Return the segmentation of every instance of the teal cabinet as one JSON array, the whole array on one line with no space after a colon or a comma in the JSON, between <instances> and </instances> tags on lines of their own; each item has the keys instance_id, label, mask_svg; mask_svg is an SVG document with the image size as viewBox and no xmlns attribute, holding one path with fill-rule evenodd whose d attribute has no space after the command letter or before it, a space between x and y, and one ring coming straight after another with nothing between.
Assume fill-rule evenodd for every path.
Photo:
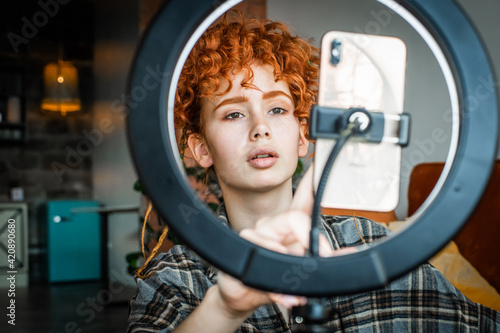
<instances>
[{"instance_id":1,"label":"teal cabinet","mask_svg":"<svg viewBox=\"0 0 500 333\"><path fill-rule=\"evenodd\" d=\"M97 280L101 278L101 223L99 213L90 211L92 207L97 208L100 204L95 201L52 201L47 203L46 211L47 235L47 246L48 282L62 282L88 280ZM89 207L88 213L84 210Z\"/></svg>"}]
</instances>

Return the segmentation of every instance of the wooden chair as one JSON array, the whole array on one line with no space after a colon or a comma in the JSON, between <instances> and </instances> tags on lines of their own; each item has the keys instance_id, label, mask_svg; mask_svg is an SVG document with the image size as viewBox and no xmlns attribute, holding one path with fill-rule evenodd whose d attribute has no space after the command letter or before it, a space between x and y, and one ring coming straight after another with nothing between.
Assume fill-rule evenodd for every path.
<instances>
[{"instance_id":1,"label":"wooden chair","mask_svg":"<svg viewBox=\"0 0 500 333\"><path fill-rule=\"evenodd\" d=\"M496 160L492 175L482 198L465 226L454 239L461 253L496 290L500 292L500 171L500 160ZM412 171L410 178L408 193L408 216L411 216L422 204L431 192L440 176L444 166L443 162L436 162L434 163L425 163L417 165Z\"/></svg>"},{"instance_id":2,"label":"wooden chair","mask_svg":"<svg viewBox=\"0 0 500 333\"><path fill-rule=\"evenodd\" d=\"M336 215L343 215L352 216L353 214L358 217L358 216L367 218L377 222L386 223L392 222L397 220L397 217L394 211L385 212L381 212L358 210L341 209L331 208L322 208L322 214L335 216Z\"/></svg>"}]
</instances>

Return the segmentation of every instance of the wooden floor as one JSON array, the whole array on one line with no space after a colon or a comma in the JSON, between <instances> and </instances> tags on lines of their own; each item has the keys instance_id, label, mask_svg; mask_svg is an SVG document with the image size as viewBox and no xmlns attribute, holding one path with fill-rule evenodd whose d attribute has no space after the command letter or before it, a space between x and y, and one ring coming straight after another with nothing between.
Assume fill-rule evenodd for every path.
<instances>
[{"instance_id":1,"label":"wooden floor","mask_svg":"<svg viewBox=\"0 0 500 333\"><path fill-rule=\"evenodd\" d=\"M37 332L50 333L69 333L102 332L113 333L118 332L122 333L126 331L128 311L128 305L127 300L135 293L132 288L119 285L111 285L105 288L99 282L79 283L31 286L24 288L16 288L15 297L8 297L8 290L4 288L0 289L0 332L25 333ZM15 299L15 326L8 324L7 307L10 299Z\"/></svg>"}]
</instances>

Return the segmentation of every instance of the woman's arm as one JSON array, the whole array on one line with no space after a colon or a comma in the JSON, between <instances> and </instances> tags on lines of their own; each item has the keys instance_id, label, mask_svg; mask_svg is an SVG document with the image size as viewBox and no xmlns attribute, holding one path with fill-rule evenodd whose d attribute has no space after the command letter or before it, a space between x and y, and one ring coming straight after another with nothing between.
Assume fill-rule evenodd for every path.
<instances>
[{"instance_id":1,"label":"woman's arm","mask_svg":"<svg viewBox=\"0 0 500 333\"><path fill-rule=\"evenodd\" d=\"M177 333L188 332L218 332L222 333L227 332L233 332L237 330L246 319L249 316L253 313L254 309L249 307L245 312L245 310L237 311L229 307L221 295L220 288L218 284L209 288L204 298L198 307L173 331Z\"/></svg>"},{"instance_id":2,"label":"woman's arm","mask_svg":"<svg viewBox=\"0 0 500 333\"><path fill-rule=\"evenodd\" d=\"M180 333L197 331L210 332L234 332L259 306L273 302L288 308L306 303L306 298L302 297L269 293L250 288L244 285L239 281L223 273L219 273L218 284L211 287L201 303L175 331ZM241 230L240 236L263 247L282 253L297 255L304 255L308 247L310 224L310 216L313 200L311 168L303 178L301 183L295 194L290 210L274 216L264 218L258 221L255 228ZM334 254L326 238L321 235L320 242L320 252L323 257ZM334 252L350 252L349 250Z\"/></svg>"},{"instance_id":3,"label":"woman's arm","mask_svg":"<svg viewBox=\"0 0 500 333\"><path fill-rule=\"evenodd\" d=\"M200 304L177 328L174 332L178 333L187 332L233 332L239 328L242 324L259 306L274 302L278 303L288 308L305 303L306 299L301 297L282 295L264 292L244 286L241 282L223 273L219 273L217 284L209 288L204 298Z\"/></svg>"}]
</instances>

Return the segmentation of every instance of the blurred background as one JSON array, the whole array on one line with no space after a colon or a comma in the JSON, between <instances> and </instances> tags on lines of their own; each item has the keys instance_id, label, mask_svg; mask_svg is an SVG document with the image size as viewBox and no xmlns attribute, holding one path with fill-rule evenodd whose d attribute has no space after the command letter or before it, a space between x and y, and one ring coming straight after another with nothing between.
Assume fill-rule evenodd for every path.
<instances>
[{"instance_id":1,"label":"blurred background","mask_svg":"<svg viewBox=\"0 0 500 333\"><path fill-rule=\"evenodd\" d=\"M9 221L15 220L16 241L15 326L7 325L4 314L0 326L15 332L118 332L126 329L127 301L134 293L133 270L140 265L140 230L146 205L127 145L125 120L131 99L126 90L127 78L136 48L148 24L165 0L19 0L2 3L0 14L0 239L0 308L5 309L12 297L6 295L12 286L9 280L8 243ZM409 216L408 189L412 170L417 164L446 161L450 147L451 133L450 103L444 78L431 52L419 36L398 16L376 1L320 0L248 0L238 5L240 10L255 17L284 20L301 36L313 39L317 47L325 31L338 30L399 37L405 42L408 50L405 110L413 115L412 142L403 152L400 203L393 213L394 220L403 221ZM475 103L484 96L498 90L498 69L500 65L500 43L498 39L500 2L492 0L458 0L481 35L493 64L494 72L491 77L477 77L477 96L468 96L469 103ZM153 226L146 244L153 247L161 226ZM498 235L498 228L485 234L492 239ZM161 76L162 68L151 68L151 74Z\"/></svg>"}]
</instances>

